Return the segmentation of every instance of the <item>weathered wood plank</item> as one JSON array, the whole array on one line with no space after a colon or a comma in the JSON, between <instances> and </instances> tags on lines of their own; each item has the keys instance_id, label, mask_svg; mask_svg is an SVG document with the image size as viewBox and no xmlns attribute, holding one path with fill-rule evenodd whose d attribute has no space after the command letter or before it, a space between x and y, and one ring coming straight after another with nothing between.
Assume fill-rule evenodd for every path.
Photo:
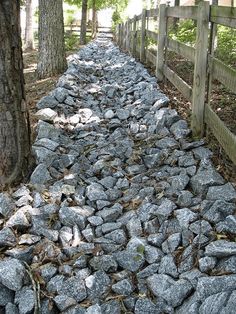
<instances>
[{"instance_id":1,"label":"weathered wood plank","mask_svg":"<svg viewBox=\"0 0 236 314\"><path fill-rule=\"evenodd\" d=\"M192 47L188 46L185 44L175 40L168 38L167 41L167 46L170 50L174 51L179 54L186 58L187 59L193 62L195 61L195 49Z\"/></svg>"},{"instance_id":2,"label":"weathered wood plank","mask_svg":"<svg viewBox=\"0 0 236 314\"><path fill-rule=\"evenodd\" d=\"M158 8L153 9L147 10L147 17L150 18L157 17L158 16L158 12L159 12Z\"/></svg>"},{"instance_id":3,"label":"weathered wood plank","mask_svg":"<svg viewBox=\"0 0 236 314\"><path fill-rule=\"evenodd\" d=\"M211 58L210 56L210 62L212 62L212 64L213 78L216 79L226 86L228 88L235 92L236 88L236 70L228 66L221 61L215 58Z\"/></svg>"},{"instance_id":4,"label":"weathered wood plank","mask_svg":"<svg viewBox=\"0 0 236 314\"><path fill-rule=\"evenodd\" d=\"M152 39L157 42L158 40L158 34L155 32L148 30L146 30L146 37L148 37Z\"/></svg>"},{"instance_id":5,"label":"weathered wood plank","mask_svg":"<svg viewBox=\"0 0 236 314\"><path fill-rule=\"evenodd\" d=\"M159 14L159 26L158 35L159 37L157 51L157 56L156 72L156 76L159 81L162 81L163 79L163 71L165 55L165 45L167 29L167 22L166 11L167 9L166 4L162 4L160 5Z\"/></svg>"},{"instance_id":6,"label":"weathered wood plank","mask_svg":"<svg viewBox=\"0 0 236 314\"><path fill-rule=\"evenodd\" d=\"M196 20L197 18L197 6L184 6L178 7L180 6L177 6L173 7L167 7L167 13L166 13L168 17L173 17L187 19L192 19Z\"/></svg>"},{"instance_id":7,"label":"weathered wood plank","mask_svg":"<svg viewBox=\"0 0 236 314\"><path fill-rule=\"evenodd\" d=\"M146 16L147 10L145 9L143 9L142 16L141 33L141 44L140 57L140 61L144 63L146 58L145 53L145 44L146 40L145 42L146 30Z\"/></svg>"},{"instance_id":8,"label":"weathered wood plank","mask_svg":"<svg viewBox=\"0 0 236 314\"><path fill-rule=\"evenodd\" d=\"M171 83L180 91L187 100L192 101L192 88L181 78L172 70L168 67L169 66L164 65L164 71L163 69L164 74Z\"/></svg>"},{"instance_id":9,"label":"weathered wood plank","mask_svg":"<svg viewBox=\"0 0 236 314\"><path fill-rule=\"evenodd\" d=\"M193 86L192 109L192 118L191 125L193 136L198 137L202 137L204 133L204 115L205 95L206 81L207 59L208 44L209 20L209 2L201 1L198 7L197 34L195 57L194 75Z\"/></svg>"},{"instance_id":10,"label":"weathered wood plank","mask_svg":"<svg viewBox=\"0 0 236 314\"><path fill-rule=\"evenodd\" d=\"M235 165L236 165L236 136L227 128L223 122L217 115L210 107L207 103L205 106L205 121L212 131L214 135L222 146L228 155Z\"/></svg>"},{"instance_id":11,"label":"weathered wood plank","mask_svg":"<svg viewBox=\"0 0 236 314\"><path fill-rule=\"evenodd\" d=\"M232 7L229 7L212 5L210 11L210 21L219 24L224 25L229 27L236 28L236 8Z\"/></svg>"},{"instance_id":12,"label":"weathered wood plank","mask_svg":"<svg viewBox=\"0 0 236 314\"><path fill-rule=\"evenodd\" d=\"M136 26L137 21L137 17L135 14L134 18L133 29L133 34L132 49L132 54L135 58L136 55L136 51L137 39L137 24Z\"/></svg>"},{"instance_id":13,"label":"weathered wood plank","mask_svg":"<svg viewBox=\"0 0 236 314\"><path fill-rule=\"evenodd\" d=\"M156 65L156 55L151 52L152 51L147 50L146 52L147 62L148 60L151 64Z\"/></svg>"}]
</instances>

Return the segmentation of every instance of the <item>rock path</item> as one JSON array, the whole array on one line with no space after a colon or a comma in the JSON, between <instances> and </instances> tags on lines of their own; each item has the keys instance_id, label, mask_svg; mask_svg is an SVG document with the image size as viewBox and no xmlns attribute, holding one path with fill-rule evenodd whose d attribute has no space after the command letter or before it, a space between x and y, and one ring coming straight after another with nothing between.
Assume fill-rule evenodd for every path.
<instances>
[{"instance_id":1,"label":"rock path","mask_svg":"<svg viewBox=\"0 0 236 314\"><path fill-rule=\"evenodd\" d=\"M112 314L125 313L146 314L171 313L186 314L209 313L234 314L236 305L236 224L235 207L236 191L230 183L226 183L212 165L210 160L211 154L202 141L192 142L188 140L189 130L186 122L172 109L168 107L168 99L159 89L155 78L150 76L145 68L130 57L122 53L112 43L95 41L91 43L71 58L68 69L59 80L57 88L39 102L37 137L33 146L37 164L28 185L23 185L10 195L0 193L0 242L1 248L0 271L0 313L13 314L17 313Z\"/></svg>"}]
</instances>

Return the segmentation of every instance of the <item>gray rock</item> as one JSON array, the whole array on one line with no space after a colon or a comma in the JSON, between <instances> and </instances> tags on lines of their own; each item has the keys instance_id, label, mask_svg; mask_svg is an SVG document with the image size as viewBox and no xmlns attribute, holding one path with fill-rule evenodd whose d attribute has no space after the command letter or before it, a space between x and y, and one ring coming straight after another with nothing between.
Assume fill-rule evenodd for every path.
<instances>
[{"instance_id":1,"label":"gray rock","mask_svg":"<svg viewBox=\"0 0 236 314\"><path fill-rule=\"evenodd\" d=\"M235 255L225 258L221 258L217 265L216 265L215 269L217 273L232 273L236 274L236 256Z\"/></svg>"},{"instance_id":2,"label":"gray rock","mask_svg":"<svg viewBox=\"0 0 236 314\"><path fill-rule=\"evenodd\" d=\"M176 207L175 203L168 199L164 199L161 204L155 211L154 213L158 218L161 222L170 216Z\"/></svg>"},{"instance_id":3,"label":"gray rock","mask_svg":"<svg viewBox=\"0 0 236 314\"><path fill-rule=\"evenodd\" d=\"M73 298L69 297L65 295L60 295L60 294L53 298L53 299L57 307L60 311L63 311L73 306L73 305L77 305L77 301Z\"/></svg>"},{"instance_id":4,"label":"gray rock","mask_svg":"<svg viewBox=\"0 0 236 314\"><path fill-rule=\"evenodd\" d=\"M176 307L180 305L190 294L192 292L193 288L190 282L186 280L182 279L180 279L176 282L169 288L165 291L164 292L162 296L167 302L171 307Z\"/></svg>"},{"instance_id":5,"label":"gray rock","mask_svg":"<svg viewBox=\"0 0 236 314\"><path fill-rule=\"evenodd\" d=\"M206 276L206 274L204 274L197 269L195 268L191 270L183 273L179 276L181 280L182 279L185 279L189 281L192 285L194 289L196 289L199 277L200 278Z\"/></svg>"},{"instance_id":6,"label":"gray rock","mask_svg":"<svg viewBox=\"0 0 236 314\"><path fill-rule=\"evenodd\" d=\"M57 116L57 113L53 110L49 108L45 108L40 110L35 113L36 118L39 119L43 121L50 122L54 120Z\"/></svg>"},{"instance_id":7,"label":"gray rock","mask_svg":"<svg viewBox=\"0 0 236 314\"><path fill-rule=\"evenodd\" d=\"M115 114L113 110L110 109L106 111L104 115L105 120L106 119L110 119L114 118Z\"/></svg>"},{"instance_id":8,"label":"gray rock","mask_svg":"<svg viewBox=\"0 0 236 314\"><path fill-rule=\"evenodd\" d=\"M41 266L40 265L39 271L41 276L46 283L49 282L52 277L56 275L57 271L57 267L55 267L52 263L49 263L45 264Z\"/></svg>"},{"instance_id":9,"label":"gray rock","mask_svg":"<svg viewBox=\"0 0 236 314\"><path fill-rule=\"evenodd\" d=\"M204 210L203 214L203 218L213 223L216 223L221 221L225 219L226 217L227 216L233 214L235 210L235 206L233 203L229 203L222 200L216 200L211 206L207 207L206 206L207 210Z\"/></svg>"},{"instance_id":10,"label":"gray rock","mask_svg":"<svg viewBox=\"0 0 236 314\"><path fill-rule=\"evenodd\" d=\"M125 252L125 250L113 254L113 255L119 266L123 268L124 269L134 272L138 271L142 266L144 263L144 255L140 253L134 251L126 250Z\"/></svg>"},{"instance_id":11,"label":"gray rock","mask_svg":"<svg viewBox=\"0 0 236 314\"><path fill-rule=\"evenodd\" d=\"M25 287L24 286L21 290L17 291L16 290L15 299L15 303L18 305L19 311L20 314L25 314L32 313L30 312L34 309L35 303L35 299L34 292L31 288Z\"/></svg>"},{"instance_id":12,"label":"gray rock","mask_svg":"<svg viewBox=\"0 0 236 314\"><path fill-rule=\"evenodd\" d=\"M117 203L110 208L105 208L97 213L97 215L101 217L105 222L109 222L116 221L117 218L122 214L123 208L119 203Z\"/></svg>"},{"instance_id":13,"label":"gray rock","mask_svg":"<svg viewBox=\"0 0 236 314\"><path fill-rule=\"evenodd\" d=\"M230 292L222 292L224 293L219 293L212 295L205 299L199 309L199 314L218 313L220 313L227 301L230 295Z\"/></svg>"},{"instance_id":14,"label":"gray rock","mask_svg":"<svg viewBox=\"0 0 236 314\"><path fill-rule=\"evenodd\" d=\"M59 144L56 142L46 138L42 138L40 139L34 143L34 146L39 146L43 147L52 151L54 151L58 148Z\"/></svg>"},{"instance_id":15,"label":"gray rock","mask_svg":"<svg viewBox=\"0 0 236 314\"><path fill-rule=\"evenodd\" d=\"M182 228L188 228L190 223L198 219L198 214L194 213L194 212L187 208L182 208L175 211L175 213L176 217L179 222L179 223Z\"/></svg>"},{"instance_id":16,"label":"gray rock","mask_svg":"<svg viewBox=\"0 0 236 314\"><path fill-rule=\"evenodd\" d=\"M103 271L99 270L92 275L86 278L85 281L87 289L89 299L92 300L102 297L109 289L111 281L108 275Z\"/></svg>"},{"instance_id":17,"label":"gray rock","mask_svg":"<svg viewBox=\"0 0 236 314\"><path fill-rule=\"evenodd\" d=\"M161 233L157 233L149 235L147 239L148 243L149 243L154 246L158 247L162 247L161 246L165 239L165 236Z\"/></svg>"},{"instance_id":18,"label":"gray rock","mask_svg":"<svg viewBox=\"0 0 236 314\"><path fill-rule=\"evenodd\" d=\"M4 217L8 217L11 213L13 210L15 206L12 200L8 195L4 193L0 193L0 214Z\"/></svg>"},{"instance_id":19,"label":"gray rock","mask_svg":"<svg viewBox=\"0 0 236 314\"><path fill-rule=\"evenodd\" d=\"M44 97L38 102L36 106L38 110L39 109L50 108L55 108L58 104L58 102L54 97L50 96L46 96Z\"/></svg>"},{"instance_id":20,"label":"gray rock","mask_svg":"<svg viewBox=\"0 0 236 314\"><path fill-rule=\"evenodd\" d=\"M80 302L87 298L87 294L85 285L83 280L80 279L75 276L72 276L59 285L57 289L59 294L62 295L75 299L78 302Z\"/></svg>"},{"instance_id":21,"label":"gray rock","mask_svg":"<svg viewBox=\"0 0 236 314\"><path fill-rule=\"evenodd\" d=\"M181 191L185 189L189 182L189 178L188 175L184 174L180 174L180 175L172 177L171 180L171 185L174 190L176 190Z\"/></svg>"},{"instance_id":22,"label":"gray rock","mask_svg":"<svg viewBox=\"0 0 236 314\"><path fill-rule=\"evenodd\" d=\"M37 130L37 140L43 138L47 138L52 140L56 142L58 141L60 133L60 130L56 128L52 125L44 121L40 120L38 123Z\"/></svg>"},{"instance_id":23,"label":"gray rock","mask_svg":"<svg viewBox=\"0 0 236 314\"><path fill-rule=\"evenodd\" d=\"M121 314L121 307L119 302L115 300L111 300L111 301L106 302L101 305L102 313L105 314Z\"/></svg>"},{"instance_id":24,"label":"gray rock","mask_svg":"<svg viewBox=\"0 0 236 314\"><path fill-rule=\"evenodd\" d=\"M134 287L131 281L127 279L123 279L125 280L122 280L117 283L112 285L112 290L116 293L120 295L127 296L128 296L134 291Z\"/></svg>"},{"instance_id":25,"label":"gray rock","mask_svg":"<svg viewBox=\"0 0 236 314\"><path fill-rule=\"evenodd\" d=\"M117 109L116 112L116 114L120 120L127 120L129 118L130 114L129 110L123 109Z\"/></svg>"},{"instance_id":26,"label":"gray rock","mask_svg":"<svg viewBox=\"0 0 236 314\"><path fill-rule=\"evenodd\" d=\"M158 271L159 274L164 274L169 275L175 278L177 278L179 274L178 273L177 267L175 263L174 259L172 255L165 255L161 260L160 265Z\"/></svg>"},{"instance_id":27,"label":"gray rock","mask_svg":"<svg viewBox=\"0 0 236 314\"><path fill-rule=\"evenodd\" d=\"M170 129L171 132L174 136L176 140L178 140L186 137L190 134L190 130L188 128L187 122L184 120L180 120L170 126L172 127Z\"/></svg>"},{"instance_id":28,"label":"gray rock","mask_svg":"<svg viewBox=\"0 0 236 314\"><path fill-rule=\"evenodd\" d=\"M163 253L160 249L150 245L146 245L145 247L144 256L146 261L150 264L160 262L161 258L163 257Z\"/></svg>"},{"instance_id":29,"label":"gray rock","mask_svg":"<svg viewBox=\"0 0 236 314\"><path fill-rule=\"evenodd\" d=\"M159 264L158 263L154 263L150 265L145 268L139 272L137 274L137 278L140 279L146 278L158 272L159 266Z\"/></svg>"},{"instance_id":30,"label":"gray rock","mask_svg":"<svg viewBox=\"0 0 236 314\"><path fill-rule=\"evenodd\" d=\"M212 257L205 256L207 257L200 258L199 261L199 268L201 272L206 272L211 270L214 269L215 266L217 261L216 258Z\"/></svg>"},{"instance_id":31,"label":"gray rock","mask_svg":"<svg viewBox=\"0 0 236 314\"><path fill-rule=\"evenodd\" d=\"M22 288L24 279L26 275L26 272L24 267L17 259L13 259L12 258L8 259L2 260L0 262L0 283L1 283L6 287L11 290L16 291L20 290Z\"/></svg>"},{"instance_id":32,"label":"gray rock","mask_svg":"<svg viewBox=\"0 0 236 314\"><path fill-rule=\"evenodd\" d=\"M222 200L230 202L235 201L236 197L236 192L234 188L231 183L227 183L227 184L219 186L213 186L209 188L206 198L210 200Z\"/></svg>"},{"instance_id":33,"label":"gray rock","mask_svg":"<svg viewBox=\"0 0 236 314\"><path fill-rule=\"evenodd\" d=\"M126 235L124 231L125 230L118 229L104 235L104 236L106 239L110 239L111 240L117 244L125 244L127 241Z\"/></svg>"},{"instance_id":34,"label":"gray rock","mask_svg":"<svg viewBox=\"0 0 236 314\"><path fill-rule=\"evenodd\" d=\"M225 257L229 256L234 255L236 254L236 243L234 242L229 242L225 240L219 240L212 242L206 246L205 253L205 255L209 256L218 257Z\"/></svg>"},{"instance_id":35,"label":"gray rock","mask_svg":"<svg viewBox=\"0 0 236 314\"><path fill-rule=\"evenodd\" d=\"M154 204L148 203L142 203L142 204L137 210L137 214L139 218L141 221L142 222L148 221L152 217L153 213L157 211L158 210L158 206Z\"/></svg>"},{"instance_id":36,"label":"gray rock","mask_svg":"<svg viewBox=\"0 0 236 314\"><path fill-rule=\"evenodd\" d=\"M90 266L95 270L102 270L109 273L110 272L116 272L117 270L118 265L113 256L109 255L103 255L101 256L94 256L89 262Z\"/></svg>"},{"instance_id":37,"label":"gray rock","mask_svg":"<svg viewBox=\"0 0 236 314\"><path fill-rule=\"evenodd\" d=\"M156 297L162 297L164 296L166 291L173 285L174 285L175 281L169 276L164 274L155 274L147 278L147 283L148 287L151 291Z\"/></svg>"},{"instance_id":38,"label":"gray rock","mask_svg":"<svg viewBox=\"0 0 236 314\"><path fill-rule=\"evenodd\" d=\"M137 314L160 314L164 312L158 310L155 304L150 300L146 298L141 298L139 299L138 299L135 305L135 308L134 313Z\"/></svg>"},{"instance_id":39,"label":"gray rock","mask_svg":"<svg viewBox=\"0 0 236 314\"><path fill-rule=\"evenodd\" d=\"M222 275L224 276L205 277L199 278L196 290L197 295L201 301L205 299L211 295L223 292L232 291L236 289L236 275Z\"/></svg>"},{"instance_id":40,"label":"gray rock","mask_svg":"<svg viewBox=\"0 0 236 314\"><path fill-rule=\"evenodd\" d=\"M10 290L1 284L0 285L0 306L6 306L8 303L12 303L14 299L14 292L11 290Z\"/></svg>"},{"instance_id":41,"label":"gray rock","mask_svg":"<svg viewBox=\"0 0 236 314\"><path fill-rule=\"evenodd\" d=\"M236 234L236 216L230 215L226 217L225 221L221 222L216 225L216 231L220 233L231 233Z\"/></svg>"},{"instance_id":42,"label":"gray rock","mask_svg":"<svg viewBox=\"0 0 236 314\"><path fill-rule=\"evenodd\" d=\"M15 235L12 230L8 227L6 227L1 230L0 231L0 246L4 247L5 246L12 246L16 245L16 239Z\"/></svg>"},{"instance_id":43,"label":"gray rock","mask_svg":"<svg viewBox=\"0 0 236 314\"><path fill-rule=\"evenodd\" d=\"M177 249L181 242L181 234L179 233L175 233L171 235L170 235L167 240L162 243L162 248L163 252L167 254L170 253L174 252Z\"/></svg>"},{"instance_id":44,"label":"gray rock","mask_svg":"<svg viewBox=\"0 0 236 314\"><path fill-rule=\"evenodd\" d=\"M85 219L86 219L82 214L82 212L81 207L77 206L73 206L75 207L62 207L59 211L59 216L61 223L65 225L66 226L73 226L76 224L77 224L79 228L83 230L85 227Z\"/></svg>"},{"instance_id":45,"label":"gray rock","mask_svg":"<svg viewBox=\"0 0 236 314\"><path fill-rule=\"evenodd\" d=\"M193 190L195 194L205 194L208 190L209 187L212 186L224 184L224 180L220 174L214 169L212 168L213 169L202 170L200 169L196 175L191 178L190 183L191 187Z\"/></svg>"},{"instance_id":46,"label":"gray rock","mask_svg":"<svg viewBox=\"0 0 236 314\"><path fill-rule=\"evenodd\" d=\"M129 236L132 237L138 236L142 234L143 230L142 229L141 221L137 218L133 217L135 218L133 218L127 223L126 227L128 231Z\"/></svg>"},{"instance_id":47,"label":"gray rock","mask_svg":"<svg viewBox=\"0 0 236 314\"><path fill-rule=\"evenodd\" d=\"M16 213L12 215L6 223L6 226L9 227L14 227L21 230L24 229L25 229L30 226L30 224L23 210L19 209L19 210L15 212Z\"/></svg>"},{"instance_id":48,"label":"gray rock","mask_svg":"<svg viewBox=\"0 0 236 314\"><path fill-rule=\"evenodd\" d=\"M88 217L88 219L89 223L93 226L99 226L103 224L103 219L101 217L97 216L90 216L92 217Z\"/></svg>"},{"instance_id":49,"label":"gray rock","mask_svg":"<svg viewBox=\"0 0 236 314\"><path fill-rule=\"evenodd\" d=\"M94 183L90 185L89 185L86 190L86 194L90 201L105 200L107 200L108 199L107 194L103 191L103 187L100 184Z\"/></svg>"},{"instance_id":50,"label":"gray rock","mask_svg":"<svg viewBox=\"0 0 236 314\"><path fill-rule=\"evenodd\" d=\"M102 314L102 312L101 307L97 304L95 305L93 305L88 308L86 312L86 314Z\"/></svg>"},{"instance_id":51,"label":"gray rock","mask_svg":"<svg viewBox=\"0 0 236 314\"><path fill-rule=\"evenodd\" d=\"M67 89L61 87L57 87L53 92L54 96L59 103L63 103L66 98L68 95L69 94Z\"/></svg>"},{"instance_id":52,"label":"gray rock","mask_svg":"<svg viewBox=\"0 0 236 314\"><path fill-rule=\"evenodd\" d=\"M5 308L5 314L19 314L19 312L17 306L11 303L8 303Z\"/></svg>"},{"instance_id":53,"label":"gray rock","mask_svg":"<svg viewBox=\"0 0 236 314\"><path fill-rule=\"evenodd\" d=\"M181 207L187 207L191 205L192 203L193 194L189 191L181 191L178 196L177 204Z\"/></svg>"},{"instance_id":54,"label":"gray rock","mask_svg":"<svg viewBox=\"0 0 236 314\"><path fill-rule=\"evenodd\" d=\"M189 228L193 233L198 234L202 234L206 235L210 233L212 230L212 228L208 221L203 220L199 220L197 221L196 221L190 224Z\"/></svg>"},{"instance_id":55,"label":"gray rock","mask_svg":"<svg viewBox=\"0 0 236 314\"><path fill-rule=\"evenodd\" d=\"M34 170L32 174L30 179L30 183L34 185L38 184L43 185L47 183L48 181L52 179L52 178L48 170L46 165L44 164L39 164Z\"/></svg>"},{"instance_id":56,"label":"gray rock","mask_svg":"<svg viewBox=\"0 0 236 314\"><path fill-rule=\"evenodd\" d=\"M236 291L233 291L228 300L227 299L227 304L223 307L220 313L221 314L233 314L235 312L236 300Z\"/></svg>"}]
</instances>

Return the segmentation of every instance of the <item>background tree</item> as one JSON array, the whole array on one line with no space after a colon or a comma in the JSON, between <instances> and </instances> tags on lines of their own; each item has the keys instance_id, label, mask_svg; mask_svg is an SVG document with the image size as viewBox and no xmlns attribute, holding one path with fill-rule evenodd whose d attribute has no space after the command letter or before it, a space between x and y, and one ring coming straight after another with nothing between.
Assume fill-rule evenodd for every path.
<instances>
[{"instance_id":1,"label":"background tree","mask_svg":"<svg viewBox=\"0 0 236 314\"><path fill-rule=\"evenodd\" d=\"M87 26L87 15L88 1L86 0L82 0L82 16L81 21L80 38L80 44L82 45L86 44L86 40Z\"/></svg>"},{"instance_id":2,"label":"background tree","mask_svg":"<svg viewBox=\"0 0 236 314\"><path fill-rule=\"evenodd\" d=\"M25 47L23 47L27 50L33 50L34 48L33 30L32 20L33 20L32 0L26 0L25 5L26 3L26 19L25 36Z\"/></svg>"},{"instance_id":3,"label":"background tree","mask_svg":"<svg viewBox=\"0 0 236 314\"><path fill-rule=\"evenodd\" d=\"M62 0L39 0L39 52L37 70L38 76L40 79L52 76L65 71L67 65L66 60L65 51L64 34L64 30L63 11Z\"/></svg>"},{"instance_id":4,"label":"background tree","mask_svg":"<svg viewBox=\"0 0 236 314\"><path fill-rule=\"evenodd\" d=\"M1 43L0 48L0 131L0 185L5 186L21 179L27 172L30 146L29 127L28 123L24 89L23 67L21 41L20 22L20 2L17 0L0 0L0 39Z\"/></svg>"}]
</instances>

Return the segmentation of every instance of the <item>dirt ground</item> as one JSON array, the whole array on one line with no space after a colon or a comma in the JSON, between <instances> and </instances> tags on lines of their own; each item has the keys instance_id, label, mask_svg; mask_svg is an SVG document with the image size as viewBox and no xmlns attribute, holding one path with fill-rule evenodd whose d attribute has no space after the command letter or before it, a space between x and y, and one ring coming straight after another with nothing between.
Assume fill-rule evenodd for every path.
<instances>
[{"instance_id":1,"label":"dirt ground","mask_svg":"<svg viewBox=\"0 0 236 314\"><path fill-rule=\"evenodd\" d=\"M29 108L32 131L33 137L35 133L36 120L34 118L34 114L36 111L36 103L44 96L54 89L57 81L60 75L51 77L43 80L38 80L36 75L37 57L37 51L23 53L25 70L25 87L27 100ZM236 93L231 93L221 86L218 82L214 82L212 96L211 105L213 109L231 130L236 135ZM205 140L207 144L212 150L214 154L213 161L218 171L224 176L226 180L230 181L236 184L236 166L231 162L209 130L207 130ZM178 111L180 115L190 122L191 110L191 103L187 101L182 95L168 80L160 84L161 89L162 89L170 99L170 105ZM192 64L183 60L176 60L173 57L169 59L168 65L173 69L184 79L191 85L192 83ZM75 51L71 51L66 53L69 55Z\"/></svg>"}]
</instances>

